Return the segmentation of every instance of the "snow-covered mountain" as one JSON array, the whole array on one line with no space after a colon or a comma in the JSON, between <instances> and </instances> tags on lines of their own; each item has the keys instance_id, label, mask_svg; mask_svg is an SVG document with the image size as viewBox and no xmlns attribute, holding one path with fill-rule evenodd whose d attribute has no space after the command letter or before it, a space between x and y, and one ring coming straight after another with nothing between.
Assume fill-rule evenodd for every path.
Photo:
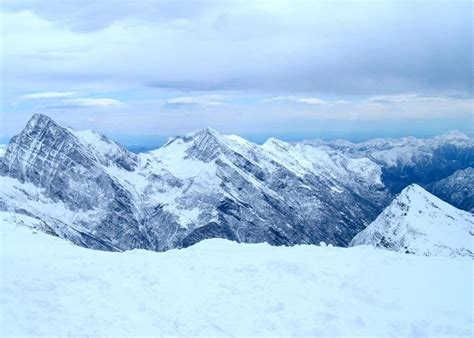
<instances>
[{"instance_id":1,"label":"snow-covered mountain","mask_svg":"<svg viewBox=\"0 0 474 338\"><path fill-rule=\"evenodd\" d=\"M336 248L302 245L291 247L273 247L266 244L238 244L220 239L204 241L185 250L172 250L162 253L139 250L112 253L86 249L34 230L42 222L27 216L0 211L1 310L0 323L1 336L182 336L294 336L339 337L343 336L384 337L473 337L472 280L472 260L463 258L423 257L379 250L370 247Z\"/></svg>"},{"instance_id":2,"label":"snow-covered mountain","mask_svg":"<svg viewBox=\"0 0 474 338\"><path fill-rule=\"evenodd\" d=\"M430 192L438 197L460 209L474 213L474 168L465 168L467 169L457 171L452 175L445 178L427 187Z\"/></svg>"},{"instance_id":3,"label":"snow-covered mountain","mask_svg":"<svg viewBox=\"0 0 474 338\"><path fill-rule=\"evenodd\" d=\"M332 141L314 140L302 142L306 144L338 150L353 158L365 157L380 165L382 169L382 181L392 193L398 193L410 184L415 183L427 188L432 184L453 174L458 170L474 167L474 139L458 131L452 131L442 135L426 139L420 139L412 137L407 137L396 139L375 139L360 143L352 143L344 140Z\"/></svg>"},{"instance_id":4,"label":"snow-covered mountain","mask_svg":"<svg viewBox=\"0 0 474 338\"><path fill-rule=\"evenodd\" d=\"M474 215L456 208L434 196L419 186L414 184L403 190L385 210L379 215L377 219L351 241L351 246L362 245L370 245L396 251L421 255L465 256L474 257Z\"/></svg>"},{"instance_id":5,"label":"snow-covered mountain","mask_svg":"<svg viewBox=\"0 0 474 338\"><path fill-rule=\"evenodd\" d=\"M324 242L345 247L356 233L364 229L379 213L389 201L390 195L381 183L381 167L369 159L346 156L341 151L304 144L290 144L272 138L260 146L233 135L225 136L211 129L206 129L169 140L162 148L146 153L134 154L99 133L91 131L78 131L62 126L44 115L33 116L21 133L12 139L0 164L0 210L12 211L35 217L43 221L45 229L49 232L83 246L108 250L119 250L142 248L161 251L172 248L189 246L207 238L225 238L240 242L267 242L274 245L287 245Z\"/></svg>"}]
</instances>

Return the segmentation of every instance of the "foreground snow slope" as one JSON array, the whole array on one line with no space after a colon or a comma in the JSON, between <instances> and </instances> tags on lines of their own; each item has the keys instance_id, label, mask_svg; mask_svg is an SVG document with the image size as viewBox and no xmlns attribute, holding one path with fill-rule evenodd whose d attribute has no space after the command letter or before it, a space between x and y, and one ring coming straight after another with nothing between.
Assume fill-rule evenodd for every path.
<instances>
[{"instance_id":1,"label":"foreground snow slope","mask_svg":"<svg viewBox=\"0 0 474 338\"><path fill-rule=\"evenodd\" d=\"M421 336L428 335L473 336L473 264L471 259L453 259L407 255L362 246L348 249L310 246L274 247L264 244L247 245L216 239L201 242L190 248L160 253L138 250L121 253L96 251L75 246L65 241L19 225L40 226L39 222L27 216L0 212L2 281L0 335L155 335L159 334L192 335L348 335L371 335L380 337Z\"/></svg>"}]
</instances>

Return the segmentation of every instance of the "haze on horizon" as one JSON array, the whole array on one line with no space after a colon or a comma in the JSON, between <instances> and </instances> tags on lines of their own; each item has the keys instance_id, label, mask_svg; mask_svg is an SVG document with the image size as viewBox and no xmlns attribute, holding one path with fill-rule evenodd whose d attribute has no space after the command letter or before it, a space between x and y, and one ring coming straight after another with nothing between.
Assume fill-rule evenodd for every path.
<instances>
[{"instance_id":1,"label":"haze on horizon","mask_svg":"<svg viewBox=\"0 0 474 338\"><path fill-rule=\"evenodd\" d=\"M220 132L238 134L258 142L270 136L291 140L320 137L358 140L383 136L429 136L455 129L473 135L472 1L369 2L263 1L124 1L75 1L3 0L0 8L1 50L0 142L7 139L20 131L33 113L41 112L64 124L80 129L96 129L126 144L156 145L167 137L210 126Z\"/></svg>"}]
</instances>

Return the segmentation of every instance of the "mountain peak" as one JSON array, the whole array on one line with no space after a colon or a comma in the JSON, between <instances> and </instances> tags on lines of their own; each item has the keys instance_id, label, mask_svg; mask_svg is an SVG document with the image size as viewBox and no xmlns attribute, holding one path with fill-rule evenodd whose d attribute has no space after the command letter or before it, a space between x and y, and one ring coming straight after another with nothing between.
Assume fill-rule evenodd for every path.
<instances>
[{"instance_id":1,"label":"mountain peak","mask_svg":"<svg viewBox=\"0 0 474 338\"><path fill-rule=\"evenodd\" d=\"M447 132L440 136L442 136L456 138L467 138L468 136L464 133L458 130L452 130Z\"/></svg>"},{"instance_id":2,"label":"mountain peak","mask_svg":"<svg viewBox=\"0 0 474 338\"><path fill-rule=\"evenodd\" d=\"M364 230L355 236L351 242L352 246L365 244L385 248L389 250L428 256L432 255L453 256L467 256L474 257L474 250L471 236L474 232L474 215L456 208L434 196L416 184L412 184L404 189L380 215Z\"/></svg>"},{"instance_id":3,"label":"mountain peak","mask_svg":"<svg viewBox=\"0 0 474 338\"><path fill-rule=\"evenodd\" d=\"M34 114L20 134L14 137L9 144L5 160L12 169L18 164L18 168L27 168L29 164L37 160L46 161L57 162L59 158L70 157L74 157L75 161L78 161L77 157L80 156L83 161L97 161L104 165L114 164L123 168L129 171L135 167L136 155L129 152L121 146L100 133L92 130L77 131L71 128L61 125L48 116L43 114ZM27 174L18 169L20 175Z\"/></svg>"},{"instance_id":4,"label":"mountain peak","mask_svg":"<svg viewBox=\"0 0 474 338\"><path fill-rule=\"evenodd\" d=\"M48 126L60 127L60 125L47 115L39 113L37 113L33 115L32 116L27 123L26 128L25 126L24 131L28 131L27 132L40 128L42 129Z\"/></svg>"},{"instance_id":5,"label":"mountain peak","mask_svg":"<svg viewBox=\"0 0 474 338\"><path fill-rule=\"evenodd\" d=\"M54 120L48 116L44 114L40 113L36 113L32 115L28 123L32 123L42 121L49 121L54 122Z\"/></svg>"},{"instance_id":6,"label":"mountain peak","mask_svg":"<svg viewBox=\"0 0 474 338\"><path fill-rule=\"evenodd\" d=\"M222 151L224 142L221 134L211 128L207 127L190 135L188 133L187 138L193 141L192 145L187 152L188 156L196 158L205 162L208 162L214 159Z\"/></svg>"},{"instance_id":7,"label":"mountain peak","mask_svg":"<svg viewBox=\"0 0 474 338\"><path fill-rule=\"evenodd\" d=\"M458 130L451 130L441 135L437 136L434 137L435 140L449 141L458 140L469 140L470 138L469 136L462 132Z\"/></svg>"},{"instance_id":8,"label":"mountain peak","mask_svg":"<svg viewBox=\"0 0 474 338\"><path fill-rule=\"evenodd\" d=\"M397 203L399 205L416 210L434 208L437 210L446 209L455 209L453 206L443 201L426 190L420 186L416 184L411 184L402 190L397 196L394 200L393 204Z\"/></svg>"},{"instance_id":9,"label":"mountain peak","mask_svg":"<svg viewBox=\"0 0 474 338\"><path fill-rule=\"evenodd\" d=\"M204 128L200 132L207 133L215 135L220 135L220 133L214 129L208 126Z\"/></svg>"},{"instance_id":10,"label":"mountain peak","mask_svg":"<svg viewBox=\"0 0 474 338\"><path fill-rule=\"evenodd\" d=\"M34 147L40 147L44 140L51 143L51 139L57 139L72 138L73 136L69 128L63 126L53 120L53 119L46 115L37 113L31 116L24 129L17 135L12 138L8 147L12 151L18 146L23 148L28 145Z\"/></svg>"},{"instance_id":11,"label":"mountain peak","mask_svg":"<svg viewBox=\"0 0 474 338\"><path fill-rule=\"evenodd\" d=\"M205 128L185 134L182 138L186 140L202 138L203 137L220 137L221 135L219 132L210 127L205 127Z\"/></svg>"},{"instance_id":12,"label":"mountain peak","mask_svg":"<svg viewBox=\"0 0 474 338\"><path fill-rule=\"evenodd\" d=\"M271 137L267 139L262 146L265 149L274 149L272 148L281 149L288 149L290 146L290 144L286 142L281 140L274 137Z\"/></svg>"},{"instance_id":13,"label":"mountain peak","mask_svg":"<svg viewBox=\"0 0 474 338\"><path fill-rule=\"evenodd\" d=\"M401 191L397 198L402 198L407 196L422 195L426 197L434 197L434 196L417 184L413 183L408 186Z\"/></svg>"}]
</instances>

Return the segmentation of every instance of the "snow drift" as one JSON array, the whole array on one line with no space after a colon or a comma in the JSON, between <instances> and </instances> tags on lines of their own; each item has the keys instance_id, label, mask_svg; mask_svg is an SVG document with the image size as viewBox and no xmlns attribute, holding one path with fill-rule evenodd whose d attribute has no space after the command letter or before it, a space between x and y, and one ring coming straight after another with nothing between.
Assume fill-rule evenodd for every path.
<instances>
[{"instance_id":1,"label":"snow drift","mask_svg":"<svg viewBox=\"0 0 474 338\"><path fill-rule=\"evenodd\" d=\"M34 228L43 226L42 222L24 215L1 212L0 217L2 279L0 330L1 336L20 335L101 335L113 336L122 335L275 335L346 336L367 335L380 337L423 336L474 336L472 299L473 271L472 260L464 258L422 257L375 249L367 246L344 248L308 246L276 247L265 244L240 244L220 239L205 240L189 248L161 253L139 250L118 253L93 250L75 246L64 240L38 232Z\"/></svg>"}]
</instances>

